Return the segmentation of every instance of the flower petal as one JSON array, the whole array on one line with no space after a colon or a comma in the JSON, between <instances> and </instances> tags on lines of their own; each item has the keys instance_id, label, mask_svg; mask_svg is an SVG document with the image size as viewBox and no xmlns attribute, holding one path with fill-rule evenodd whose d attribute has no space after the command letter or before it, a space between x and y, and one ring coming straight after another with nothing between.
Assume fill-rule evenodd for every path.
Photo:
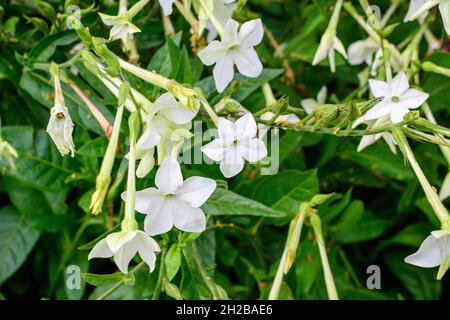
<instances>
[{"instance_id":1,"label":"flower petal","mask_svg":"<svg viewBox=\"0 0 450 320\"><path fill-rule=\"evenodd\" d=\"M441 14L441 16L443 20L444 27L446 31L447 34L450 35L450 1L444 1L439 1L439 10Z\"/></svg>"},{"instance_id":2,"label":"flower petal","mask_svg":"<svg viewBox=\"0 0 450 320\"><path fill-rule=\"evenodd\" d=\"M167 92L157 98L154 103L152 107L152 111L155 113L159 112L164 109L169 108L176 108L178 104L177 100L176 99L171 93Z\"/></svg>"},{"instance_id":3,"label":"flower petal","mask_svg":"<svg viewBox=\"0 0 450 320\"><path fill-rule=\"evenodd\" d=\"M161 7L162 7L164 15L167 16L171 15L173 11L173 9L172 7L175 2L175 0L158 0Z\"/></svg>"},{"instance_id":4,"label":"flower petal","mask_svg":"<svg viewBox=\"0 0 450 320\"><path fill-rule=\"evenodd\" d=\"M90 252L88 256L88 260L90 260L94 258L109 258L113 256L113 253L109 247L106 241L106 239L102 239L102 240L98 242Z\"/></svg>"},{"instance_id":5,"label":"flower petal","mask_svg":"<svg viewBox=\"0 0 450 320\"><path fill-rule=\"evenodd\" d=\"M232 56L235 63L239 72L243 75L249 77L257 77L261 74L263 70L263 66L256 52L253 48L241 48L233 52Z\"/></svg>"},{"instance_id":6,"label":"flower petal","mask_svg":"<svg viewBox=\"0 0 450 320\"><path fill-rule=\"evenodd\" d=\"M114 254L127 243L132 241L136 235L136 231L132 231L130 232L117 232L110 234L106 237L106 241L110 249Z\"/></svg>"},{"instance_id":7,"label":"flower petal","mask_svg":"<svg viewBox=\"0 0 450 320\"><path fill-rule=\"evenodd\" d=\"M301 105L304 110L309 114L314 111L315 108L319 105L317 101L316 100L312 98L307 98L309 99L304 99L301 101Z\"/></svg>"},{"instance_id":8,"label":"flower petal","mask_svg":"<svg viewBox=\"0 0 450 320\"><path fill-rule=\"evenodd\" d=\"M215 190L217 185L215 181L212 179L201 177L190 177L184 181L183 185L176 190L177 199L180 199L188 203L193 207L199 207L203 205Z\"/></svg>"},{"instance_id":9,"label":"flower petal","mask_svg":"<svg viewBox=\"0 0 450 320\"><path fill-rule=\"evenodd\" d=\"M216 86L218 92L222 92L228 85L232 81L234 74L233 61L230 55L226 54L222 59L218 60L213 70L213 74Z\"/></svg>"},{"instance_id":10,"label":"flower petal","mask_svg":"<svg viewBox=\"0 0 450 320\"><path fill-rule=\"evenodd\" d=\"M408 89L404 94L400 96L400 103L404 108L413 109L420 107L428 98L430 96L426 93L415 89Z\"/></svg>"},{"instance_id":11,"label":"flower petal","mask_svg":"<svg viewBox=\"0 0 450 320\"><path fill-rule=\"evenodd\" d=\"M162 191L167 194L171 194L179 187L183 184L183 179L180 166L176 159L171 156L167 156L163 161L161 165L158 169L156 173L155 182L156 186Z\"/></svg>"},{"instance_id":12,"label":"flower petal","mask_svg":"<svg viewBox=\"0 0 450 320\"><path fill-rule=\"evenodd\" d=\"M206 219L205 215L201 209L192 207L186 202L181 200L172 199L171 203L173 210L174 224L177 229L187 232L194 232L199 233L204 231L206 226Z\"/></svg>"},{"instance_id":13,"label":"flower petal","mask_svg":"<svg viewBox=\"0 0 450 320\"><path fill-rule=\"evenodd\" d=\"M257 133L257 126L253 116L251 113L247 113L241 117L235 122L236 130L237 140L240 140L251 139L255 137Z\"/></svg>"},{"instance_id":14,"label":"flower petal","mask_svg":"<svg viewBox=\"0 0 450 320\"><path fill-rule=\"evenodd\" d=\"M199 108L199 104L197 102L196 105L196 109L194 110L184 108L181 104L182 103L177 103L176 105L161 109L158 114L162 114L169 120L177 124L185 124L189 122L195 117L198 112Z\"/></svg>"},{"instance_id":15,"label":"flower petal","mask_svg":"<svg viewBox=\"0 0 450 320\"><path fill-rule=\"evenodd\" d=\"M442 261L442 255L438 240L430 234L424 241L417 252L405 258L405 262L411 264L422 267L429 268L438 266Z\"/></svg>"},{"instance_id":16,"label":"flower petal","mask_svg":"<svg viewBox=\"0 0 450 320\"><path fill-rule=\"evenodd\" d=\"M228 145L235 141L237 138L237 129L235 123L226 119L227 118L220 117L218 121L218 130L219 138L223 140L224 140L225 144Z\"/></svg>"},{"instance_id":17,"label":"flower petal","mask_svg":"<svg viewBox=\"0 0 450 320\"><path fill-rule=\"evenodd\" d=\"M394 124L402 122L404 117L409 111L410 110L406 108L401 106L402 105L398 105L391 111L390 118L392 123Z\"/></svg>"},{"instance_id":18,"label":"flower petal","mask_svg":"<svg viewBox=\"0 0 450 320\"><path fill-rule=\"evenodd\" d=\"M379 80L369 79L369 84L371 92L376 98L381 97L387 97L387 98L391 97L391 93L390 86L386 82Z\"/></svg>"},{"instance_id":19,"label":"flower petal","mask_svg":"<svg viewBox=\"0 0 450 320\"><path fill-rule=\"evenodd\" d=\"M228 148L222 161L220 165L220 169L223 175L227 178L233 177L234 176L241 172L244 166L244 161L242 156L237 150L237 148L233 147L229 147L231 148Z\"/></svg>"},{"instance_id":20,"label":"flower petal","mask_svg":"<svg viewBox=\"0 0 450 320\"><path fill-rule=\"evenodd\" d=\"M150 213L158 210L162 204L165 197L161 191L155 188L151 187L135 192L135 210L141 213L146 214L150 214ZM127 199L127 192L123 192L121 195L122 198L125 202Z\"/></svg>"},{"instance_id":21,"label":"flower petal","mask_svg":"<svg viewBox=\"0 0 450 320\"><path fill-rule=\"evenodd\" d=\"M239 142L237 146L238 149L240 154L248 161L253 163L258 161L262 159L267 156L267 148L263 141L260 139L256 138L251 140L239 141Z\"/></svg>"},{"instance_id":22,"label":"flower petal","mask_svg":"<svg viewBox=\"0 0 450 320\"><path fill-rule=\"evenodd\" d=\"M381 136L377 134L373 134L375 135L367 135L362 137L359 144L357 148L357 152L361 152L362 151L369 146L376 142Z\"/></svg>"},{"instance_id":23,"label":"flower petal","mask_svg":"<svg viewBox=\"0 0 450 320\"><path fill-rule=\"evenodd\" d=\"M391 113L393 103L389 101L384 100L379 103L370 109L364 116L364 120L372 120L381 118Z\"/></svg>"},{"instance_id":24,"label":"flower petal","mask_svg":"<svg viewBox=\"0 0 450 320\"><path fill-rule=\"evenodd\" d=\"M250 47L258 45L262 40L264 35L264 31L261 19L254 19L244 23L241 27L239 31L239 40L241 46Z\"/></svg>"},{"instance_id":25,"label":"flower petal","mask_svg":"<svg viewBox=\"0 0 450 320\"><path fill-rule=\"evenodd\" d=\"M408 80L405 73L403 72L399 72L389 83L389 84L391 91L391 95L396 96L400 96L406 92L409 89L409 85Z\"/></svg>"},{"instance_id":26,"label":"flower petal","mask_svg":"<svg viewBox=\"0 0 450 320\"><path fill-rule=\"evenodd\" d=\"M238 31L239 23L232 19L229 19L225 24L222 39L221 39L223 44L228 45L235 45L239 43Z\"/></svg>"},{"instance_id":27,"label":"flower petal","mask_svg":"<svg viewBox=\"0 0 450 320\"><path fill-rule=\"evenodd\" d=\"M224 157L226 150L226 145L223 139L218 138L210 142L201 148L201 151L209 158L215 161L221 161Z\"/></svg>"},{"instance_id":28,"label":"flower petal","mask_svg":"<svg viewBox=\"0 0 450 320\"><path fill-rule=\"evenodd\" d=\"M439 196L440 200L443 201L449 197L450 195L450 172L448 173L447 173L446 177L445 177L440 189Z\"/></svg>"},{"instance_id":29,"label":"flower petal","mask_svg":"<svg viewBox=\"0 0 450 320\"><path fill-rule=\"evenodd\" d=\"M152 238L143 232L139 230L136 240L136 246L139 254L142 259L149 267L150 272L154 271L155 266L156 258L155 252L159 252L160 248L157 242Z\"/></svg>"},{"instance_id":30,"label":"flower petal","mask_svg":"<svg viewBox=\"0 0 450 320\"><path fill-rule=\"evenodd\" d=\"M122 273L127 274L128 272L128 266L131 260L133 259L137 252L137 248L135 243L134 242L130 242L121 247L115 254L114 257L114 261Z\"/></svg>"},{"instance_id":31,"label":"flower petal","mask_svg":"<svg viewBox=\"0 0 450 320\"><path fill-rule=\"evenodd\" d=\"M216 40L209 43L207 47L198 52L198 55L203 64L207 65L208 66L212 65L216 63L220 60L224 58L227 52L227 47L222 44L221 42Z\"/></svg>"},{"instance_id":32,"label":"flower petal","mask_svg":"<svg viewBox=\"0 0 450 320\"><path fill-rule=\"evenodd\" d=\"M156 211L154 211L146 216L144 223L144 230L148 235L152 236L165 233L171 230L173 226L173 222L172 211L169 198L163 202L161 207Z\"/></svg>"}]
</instances>

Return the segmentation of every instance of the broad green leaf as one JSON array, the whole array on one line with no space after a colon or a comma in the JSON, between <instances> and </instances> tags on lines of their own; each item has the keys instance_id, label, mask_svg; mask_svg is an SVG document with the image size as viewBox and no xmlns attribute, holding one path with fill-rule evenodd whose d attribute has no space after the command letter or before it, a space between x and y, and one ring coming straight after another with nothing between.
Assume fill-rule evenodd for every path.
<instances>
[{"instance_id":1,"label":"broad green leaf","mask_svg":"<svg viewBox=\"0 0 450 320\"><path fill-rule=\"evenodd\" d=\"M177 274L181 264L181 250L178 244L172 244L166 255L164 263L166 274L167 277L170 282L175 276Z\"/></svg>"},{"instance_id":2,"label":"broad green leaf","mask_svg":"<svg viewBox=\"0 0 450 320\"><path fill-rule=\"evenodd\" d=\"M32 228L31 221L24 216L18 213L13 207L8 206L0 209L0 284L9 278L24 262L38 240L40 232Z\"/></svg>"}]
</instances>

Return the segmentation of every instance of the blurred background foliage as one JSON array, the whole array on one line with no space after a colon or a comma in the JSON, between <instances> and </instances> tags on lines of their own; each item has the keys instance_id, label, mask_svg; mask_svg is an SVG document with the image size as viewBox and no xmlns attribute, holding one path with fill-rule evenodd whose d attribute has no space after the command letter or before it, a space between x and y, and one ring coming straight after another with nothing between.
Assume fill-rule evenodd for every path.
<instances>
[{"instance_id":1,"label":"blurred background foliage","mask_svg":"<svg viewBox=\"0 0 450 320\"><path fill-rule=\"evenodd\" d=\"M114 227L123 204L117 195L109 199L100 217L91 217L88 208L96 177L107 142L101 129L86 106L69 86L63 85L66 102L75 125L74 136L77 153L75 158L61 157L45 131L54 97L49 75L35 66L53 60L61 64L73 55L69 51L80 42L75 32L65 28L64 8L73 3L85 9L93 3L85 1L0 0L2 7L0 29L0 111L3 137L20 152L12 171L5 160L0 162L0 298L13 299L95 299L120 281L125 284L108 297L118 299L177 298L212 298L199 279L188 249L177 245L177 234L173 232L159 241L166 250L164 259L159 255L156 271L150 274L143 269L125 277L117 273L114 264L106 260L87 261L88 250L78 249ZM359 139L281 131L280 136L280 172L271 176L261 176L257 167L249 166L238 176L227 181L227 190L220 189L205 206L205 212L211 216L207 230L195 240L205 271L234 299L266 299L286 240L289 220L296 214L300 202L309 200L314 194L336 192L335 196L319 207L319 214L322 218L329 258L340 297L344 299L438 299L450 296L449 276L442 281L435 280L436 270L421 269L405 264L403 258L416 250L428 233L439 226L412 171L405 166L401 155L394 156L381 140L359 154L356 149ZM241 79L241 89L233 96L250 110L255 112L265 105L260 85L269 80L277 97L288 96L292 106L299 106L302 99L315 96L323 85L327 85L331 101L341 100L358 87L357 75L364 66L349 66L339 56L335 75L330 72L326 62L316 67L311 67L311 61L330 16L334 0L249 0L246 7L248 17L259 16L284 49L284 57L276 56L268 37L257 49L266 69L259 79ZM143 32L135 35L142 66L157 71L182 83L189 83L202 88L211 102L218 101L210 73L191 51L189 26L177 11L170 17L178 33L171 37L165 37L157 1L152 1L134 20ZM295 263L283 282L280 299L327 299L318 250L310 226L305 226ZM112 124L117 99L81 64L77 64L78 74L68 73L70 79L80 87ZM430 94L429 103L440 125L449 126L450 82L443 76L425 74L422 87ZM414 152L433 185L440 186L447 171L446 163L436 145L414 143ZM347 49L352 42L367 37L364 32L343 9L337 33ZM202 175L223 180L217 165L184 165L184 175ZM94 11L83 16L83 23L96 36L108 37L109 32ZM78 265L85 274L80 289L70 291L65 284L69 265ZM381 269L382 290L368 290L366 285L368 265L378 265ZM388 38L393 44L399 43L418 26L417 22L401 23ZM114 178L125 175L126 132L121 135L121 149L114 168ZM161 91L130 76L132 84L153 101ZM165 293L155 295L158 273L163 263L171 283L164 283ZM450 53L442 50L425 58L450 68ZM94 1L97 11L116 14L117 1ZM402 1L391 22L402 22L409 1ZM138 182L138 189L152 185L154 173ZM442 22L436 21L431 28L438 37L442 34ZM286 79L283 68L287 60L294 73ZM116 54L123 55L117 41L109 46ZM376 1L383 11L387 9L390 1Z\"/></svg>"}]
</instances>

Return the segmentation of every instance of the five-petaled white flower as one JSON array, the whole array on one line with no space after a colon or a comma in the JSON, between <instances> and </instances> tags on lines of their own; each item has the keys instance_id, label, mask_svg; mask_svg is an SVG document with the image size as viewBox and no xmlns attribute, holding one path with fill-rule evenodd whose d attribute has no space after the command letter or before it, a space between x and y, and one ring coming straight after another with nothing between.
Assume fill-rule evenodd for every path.
<instances>
[{"instance_id":1,"label":"five-petaled white flower","mask_svg":"<svg viewBox=\"0 0 450 320\"><path fill-rule=\"evenodd\" d=\"M219 137L202 147L202 152L206 154L212 160L221 162L220 169L224 176L228 178L232 177L238 174L244 168L244 159L250 162L256 162L264 158L267 154L267 149L263 141L257 137L257 126L252 114L248 112L234 123L224 118L219 118L218 127L218 133Z\"/></svg>"},{"instance_id":2,"label":"five-petaled white flower","mask_svg":"<svg viewBox=\"0 0 450 320\"><path fill-rule=\"evenodd\" d=\"M131 18L127 16L126 11L124 12L119 12L119 16L113 16L100 13L99 14L104 24L108 26L112 26L110 33L110 40L116 40L120 39L122 42L125 48L130 49L130 41L133 36L133 34L142 31L138 27L131 22Z\"/></svg>"},{"instance_id":3,"label":"five-petaled white flower","mask_svg":"<svg viewBox=\"0 0 450 320\"><path fill-rule=\"evenodd\" d=\"M405 258L405 262L421 267L430 268L440 266L437 277L440 281L450 265L450 231L446 230L439 230L437 231L433 231L423 242L417 252Z\"/></svg>"},{"instance_id":4,"label":"five-petaled white flower","mask_svg":"<svg viewBox=\"0 0 450 320\"><path fill-rule=\"evenodd\" d=\"M213 74L217 90L221 93L233 79L234 71L234 65L236 65L239 72L243 75L249 77L258 77L261 73L263 69L262 63L253 47L261 42L264 34L262 23L260 19L251 20L244 23L238 31L239 23L230 18L225 25L221 41L215 40L208 44L209 45L198 53L199 57L204 64L208 66L215 64Z\"/></svg>"},{"instance_id":5,"label":"five-petaled white flower","mask_svg":"<svg viewBox=\"0 0 450 320\"><path fill-rule=\"evenodd\" d=\"M439 5L439 10L441 14L443 21L444 27L448 35L450 35L450 0L411 0L410 6L407 14L404 21L411 21L423 16L423 15L434 6Z\"/></svg>"},{"instance_id":6,"label":"five-petaled white flower","mask_svg":"<svg viewBox=\"0 0 450 320\"><path fill-rule=\"evenodd\" d=\"M375 98L383 97L383 100L370 109L363 117L363 120L372 120L381 118L389 114L391 122L395 124L403 121L403 117L412 109L418 108L428 98L428 94L418 90L409 88L408 80L404 72L399 72L391 81L387 82L379 80L369 80L370 89Z\"/></svg>"},{"instance_id":7,"label":"five-petaled white flower","mask_svg":"<svg viewBox=\"0 0 450 320\"><path fill-rule=\"evenodd\" d=\"M155 252L159 252L160 248L157 242L144 232L139 230L134 230L132 231L123 231L110 234L104 239L97 243L88 255L88 259L97 258L107 258L114 257L114 261L121 272L127 274L128 272L128 265L133 258L138 252L142 259L148 266L151 273L155 267L156 256Z\"/></svg>"},{"instance_id":8,"label":"five-petaled white flower","mask_svg":"<svg viewBox=\"0 0 450 320\"><path fill-rule=\"evenodd\" d=\"M162 7L164 15L167 16L171 15L173 11L173 4L177 1L173 0L158 0L161 7Z\"/></svg>"},{"instance_id":9,"label":"five-petaled white flower","mask_svg":"<svg viewBox=\"0 0 450 320\"><path fill-rule=\"evenodd\" d=\"M72 137L73 127L74 125L72 121L67 107L60 104L56 104L51 110L51 114L47 128L47 131L61 154L63 156L70 153L73 158L75 152L75 148L74 143Z\"/></svg>"},{"instance_id":10,"label":"five-petaled white flower","mask_svg":"<svg viewBox=\"0 0 450 320\"><path fill-rule=\"evenodd\" d=\"M152 187L136 192L135 199L136 211L147 215L145 219L145 232L150 235L155 235L168 232L174 226L180 230L187 232L193 232L200 233L206 228L206 219L201 207L216 189L216 182L208 178L194 176L183 181L180 165L172 156L167 156L163 161L156 174L155 180L156 188ZM127 193L123 192L122 197L126 202Z\"/></svg>"},{"instance_id":11,"label":"five-petaled white flower","mask_svg":"<svg viewBox=\"0 0 450 320\"><path fill-rule=\"evenodd\" d=\"M175 98L171 93L163 93L154 103L151 109L151 113L144 116L146 123L146 129L137 143L137 149L148 149L154 147L160 143L162 135L163 137L171 127L171 124L182 125L188 124L196 115L198 111L198 103L196 110L185 109Z\"/></svg>"}]
</instances>

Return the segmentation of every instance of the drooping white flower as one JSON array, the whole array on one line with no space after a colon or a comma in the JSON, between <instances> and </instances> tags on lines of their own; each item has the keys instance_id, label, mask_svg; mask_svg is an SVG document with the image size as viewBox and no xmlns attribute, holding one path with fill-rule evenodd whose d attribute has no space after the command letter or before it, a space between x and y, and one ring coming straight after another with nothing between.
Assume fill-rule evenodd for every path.
<instances>
[{"instance_id":1,"label":"drooping white flower","mask_svg":"<svg viewBox=\"0 0 450 320\"><path fill-rule=\"evenodd\" d=\"M50 117L49 122L47 127L47 131L58 149L62 156L64 156L70 153L73 158L75 153L75 148L74 143L72 138L72 134L74 125L72 121L67 107L60 104L56 104L50 111Z\"/></svg>"},{"instance_id":2,"label":"drooping white flower","mask_svg":"<svg viewBox=\"0 0 450 320\"><path fill-rule=\"evenodd\" d=\"M149 114L144 117L146 124L146 129L137 143L138 148L145 149L154 147L160 143L162 136L166 134L172 123L179 125L184 125L189 123L196 115L198 111L198 105L196 110L185 109L175 98L171 93L163 93L154 103Z\"/></svg>"},{"instance_id":3,"label":"drooping white flower","mask_svg":"<svg viewBox=\"0 0 450 320\"><path fill-rule=\"evenodd\" d=\"M219 137L202 147L202 152L206 154L212 160L221 162L220 169L224 176L228 178L235 176L244 168L244 159L250 162L256 162L264 158L267 154L267 149L263 141L257 137L257 126L252 114L248 112L234 123L224 118L219 118L218 127L218 133Z\"/></svg>"},{"instance_id":4,"label":"drooping white flower","mask_svg":"<svg viewBox=\"0 0 450 320\"><path fill-rule=\"evenodd\" d=\"M221 25L224 26L228 20L232 18L233 12L237 5L235 0L214 0L213 14ZM208 31L207 42L209 43L213 41L218 35L217 31L211 21L208 19L205 27Z\"/></svg>"},{"instance_id":5,"label":"drooping white flower","mask_svg":"<svg viewBox=\"0 0 450 320\"><path fill-rule=\"evenodd\" d=\"M395 124L403 121L403 117L408 113L410 109L416 109L428 98L428 94L418 90L409 88L408 80L405 73L401 72L388 82L370 79L369 82L370 89L374 97L378 98L383 97L383 100L370 109L363 117L363 121L378 119L390 114L390 121Z\"/></svg>"},{"instance_id":6,"label":"drooping white flower","mask_svg":"<svg viewBox=\"0 0 450 320\"><path fill-rule=\"evenodd\" d=\"M373 144L381 138L383 138L393 154L397 153L396 147L396 143L391 133L387 132L383 132L370 135L364 135L361 139L359 144L357 148L357 153L362 151L369 146ZM353 128L356 128L360 123L365 123L372 129L381 126L385 125L389 120L389 115L384 117L376 120L370 120L364 121L363 117L358 118L353 124Z\"/></svg>"},{"instance_id":7,"label":"drooping white flower","mask_svg":"<svg viewBox=\"0 0 450 320\"><path fill-rule=\"evenodd\" d=\"M160 248L157 242L144 232L139 230L134 230L132 231L123 231L110 234L104 239L97 243L88 255L88 259L99 258L107 258L114 257L114 261L121 272L127 274L128 272L128 266L130 262L138 252L144 262L148 265L150 272L154 270L155 266L156 256L155 252L159 252Z\"/></svg>"},{"instance_id":8,"label":"drooping white flower","mask_svg":"<svg viewBox=\"0 0 450 320\"><path fill-rule=\"evenodd\" d=\"M213 74L217 90L221 93L233 79L235 65L241 74L248 77L258 77L261 73L263 69L262 63L253 47L259 44L262 40L264 33L262 23L260 19L251 20L244 23L238 31L239 23L230 18L225 25L221 41L215 40L208 44L209 45L198 53L199 57L204 64L208 66L215 64Z\"/></svg>"},{"instance_id":9,"label":"drooping white flower","mask_svg":"<svg viewBox=\"0 0 450 320\"><path fill-rule=\"evenodd\" d=\"M405 262L421 267L428 268L432 268L440 266L437 277L440 281L450 266L450 231L446 230L432 231L430 235L424 240L417 252L405 258Z\"/></svg>"},{"instance_id":10,"label":"drooping white flower","mask_svg":"<svg viewBox=\"0 0 450 320\"><path fill-rule=\"evenodd\" d=\"M172 14L173 10L173 4L177 1L173 0L158 0L161 7L162 7L164 15L168 16Z\"/></svg>"},{"instance_id":11,"label":"drooping white flower","mask_svg":"<svg viewBox=\"0 0 450 320\"><path fill-rule=\"evenodd\" d=\"M130 20L125 14L121 14L117 16L113 16L104 14L99 12L99 14L104 24L108 26L112 26L110 33L110 40L116 40L120 39L122 42L125 48L130 49L130 41L133 34L141 31L137 26L133 24Z\"/></svg>"},{"instance_id":12,"label":"drooping white flower","mask_svg":"<svg viewBox=\"0 0 450 320\"><path fill-rule=\"evenodd\" d=\"M145 219L145 232L150 235L155 235L167 232L174 226L180 230L187 232L202 232L206 226L206 220L205 215L200 207L204 204L214 191L216 187L216 182L208 178L194 176L183 181L180 165L172 156L167 156L157 171L155 179L156 188L152 187L136 192L136 196L135 201L136 211L147 215ZM121 197L126 201L127 195L125 191Z\"/></svg>"},{"instance_id":13,"label":"drooping white flower","mask_svg":"<svg viewBox=\"0 0 450 320\"><path fill-rule=\"evenodd\" d=\"M347 54L345 49L341 41L336 35L336 30L334 29L328 28L325 32L322 37L318 48L313 59L312 65L314 66L316 65L328 57L331 71L335 72L336 67L335 62L335 50L341 54L347 60Z\"/></svg>"},{"instance_id":14,"label":"drooping white flower","mask_svg":"<svg viewBox=\"0 0 450 320\"><path fill-rule=\"evenodd\" d=\"M410 2L408 10L406 15L404 18L404 22L412 21L411 20L411 19L413 16L426 1L427 0L410 0ZM428 12L427 11L422 14L421 14L419 18L422 20L427 16Z\"/></svg>"},{"instance_id":15,"label":"drooping white flower","mask_svg":"<svg viewBox=\"0 0 450 320\"><path fill-rule=\"evenodd\" d=\"M446 0L411 0L411 4L406 17L405 18L406 21L411 21L416 19L421 16L429 10L438 4L446 33L450 35L450 1Z\"/></svg>"},{"instance_id":16,"label":"drooping white flower","mask_svg":"<svg viewBox=\"0 0 450 320\"><path fill-rule=\"evenodd\" d=\"M316 107L325 103L327 98L327 88L326 86L322 86L318 93L316 97L316 99L310 98L304 99L301 101L301 105L304 110L309 114L313 112L316 108Z\"/></svg>"},{"instance_id":17,"label":"drooping white flower","mask_svg":"<svg viewBox=\"0 0 450 320\"><path fill-rule=\"evenodd\" d=\"M357 41L351 44L348 48L347 54L348 56L348 61L350 65L358 65L364 62L369 66L372 64L373 58L374 53L378 50L379 46L377 41L370 37L366 38L367 39Z\"/></svg>"}]
</instances>

